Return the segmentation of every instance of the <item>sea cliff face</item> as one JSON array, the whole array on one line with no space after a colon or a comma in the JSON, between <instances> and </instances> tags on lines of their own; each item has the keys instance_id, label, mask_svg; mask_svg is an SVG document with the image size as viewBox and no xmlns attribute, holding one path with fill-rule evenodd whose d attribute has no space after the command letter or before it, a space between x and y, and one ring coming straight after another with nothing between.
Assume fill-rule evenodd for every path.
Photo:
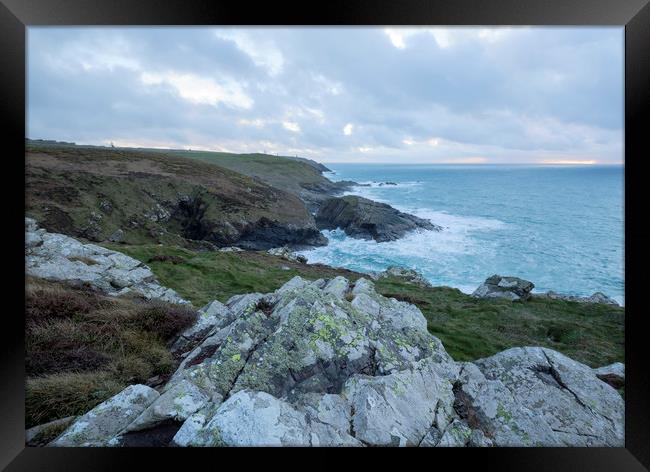
<instances>
[{"instance_id":1,"label":"sea cliff face","mask_svg":"<svg viewBox=\"0 0 650 472\"><path fill-rule=\"evenodd\" d=\"M321 245L327 242L316 227L313 217L297 196L233 171L196 160L143 151L69 146L48 147L30 144L26 155L27 191L27 213L36 218L43 227L51 231L78 236L95 242L111 241L135 244L149 242L210 248L240 244L252 249L264 249L286 245Z\"/></svg>"}]
</instances>

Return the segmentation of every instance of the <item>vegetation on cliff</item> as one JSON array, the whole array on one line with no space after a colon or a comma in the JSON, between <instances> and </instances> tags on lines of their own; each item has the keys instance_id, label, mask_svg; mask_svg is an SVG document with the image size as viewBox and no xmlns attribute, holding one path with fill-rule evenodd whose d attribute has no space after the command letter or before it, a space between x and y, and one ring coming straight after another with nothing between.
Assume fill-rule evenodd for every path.
<instances>
[{"instance_id":1,"label":"vegetation on cliff","mask_svg":"<svg viewBox=\"0 0 650 472\"><path fill-rule=\"evenodd\" d=\"M235 244L254 248L268 248L288 244L324 244L325 240L315 226L313 218L301 200L293 194L231 170L197 160L171 156L160 152L45 144L28 142L26 157L26 214L35 218L47 230L95 241L123 241L130 244L157 243L200 247L196 240L219 246Z\"/></svg>"}]
</instances>

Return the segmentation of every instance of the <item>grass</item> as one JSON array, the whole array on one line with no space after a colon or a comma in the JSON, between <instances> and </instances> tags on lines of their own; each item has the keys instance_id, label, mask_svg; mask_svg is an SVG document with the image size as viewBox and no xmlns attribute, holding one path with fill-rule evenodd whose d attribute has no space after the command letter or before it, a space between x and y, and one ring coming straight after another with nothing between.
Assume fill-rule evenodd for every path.
<instances>
[{"instance_id":1,"label":"grass","mask_svg":"<svg viewBox=\"0 0 650 472\"><path fill-rule=\"evenodd\" d=\"M572 358L593 367L597 367L619 361L624 362L624 308L600 304L591 304L534 298L524 303L493 299L488 300L472 298L456 289L445 287L422 288L407 284L396 278L383 278L377 282L377 290L385 295L414 303L420 308L427 319L429 331L440 339L449 353L455 360L466 361L489 356L508 348L522 346L543 346L559 351Z\"/></svg>"},{"instance_id":2,"label":"grass","mask_svg":"<svg viewBox=\"0 0 650 472\"><path fill-rule=\"evenodd\" d=\"M199 252L177 247L153 245L129 246L114 244L104 244L105 247L122 252L146 263L153 271L162 285L173 288L182 296L198 307L202 306L216 299L225 303L232 295L254 292L264 293L274 291L296 275L313 280L320 278L332 278L339 274L355 281L362 274L317 264L304 264L293 262L261 252L248 251L238 252L225 252L211 251Z\"/></svg>"},{"instance_id":3,"label":"grass","mask_svg":"<svg viewBox=\"0 0 650 472\"><path fill-rule=\"evenodd\" d=\"M34 218L47 230L93 241L108 241L120 229L122 241L128 244L158 243L196 247L190 240L207 240L218 245L229 245L238 240L246 225L264 219L298 227L311 224L313 219L301 201L282 187L272 187L262 181L206 161L163 152L62 145L28 142L26 149L26 214ZM284 159L287 162L321 176L307 164Z\"/></svg>"},{"instance_id":4,"label":"grass","mask_svg":"<svg viewBox=\"0 0 650 472\"><path fill-rule=\"evenodd\" d=\"M189 308L157 302L149 302L135 298L119 298L109 297L87 288L29 278L26 282L26 423L29 427L63 417L82 414L132 383L145 382L153 376L170 374L177 363L166 346L176 334L196 320L196 313Z\"/></svg>"},{"instance_id":5,"label":"grass","mask_svg":"<svg viewBox=\"0 0 650 472\"><path fill-rule=\"evenodd\" d=\"M545 346L559 351L574 359L594 367L624 360L624 308L598 304L582 304L557 300L533 299L522 304L496 299L487 300L476 299L450 287L422 288L395 277L381 279L375 283L379 293L415 304L421 309L427 320L429 331L440 339L455 360L466 361L489 356L508 348L522 346ZM202 306L215 299L224 302L233 295L251 292L271 292L296 275L312 280L340 275L354 281L363 274L316 264L293 263L262 252L196 252L186 249L155 245L139 246L108 245L107 247L121 251L137 259L147 262L163 285L171 287L197 306Z\"/></svg>"},{"instance_id":6,"label":"grass","mask_svg":"<svg viewBox=\"0 0 650 472\"><path fill-rule=\"evenodd\" d=\"M237 154L218 152L188 151L177 150L165 150L169 155L186 157L220 166L263 181L277 188L287 190L295 194L299 194L303 190L304 186L323 185L329 184L328 179L312 166L306 162L287 157L257 153L249 154Z\"/></svg>"}]
</instances>

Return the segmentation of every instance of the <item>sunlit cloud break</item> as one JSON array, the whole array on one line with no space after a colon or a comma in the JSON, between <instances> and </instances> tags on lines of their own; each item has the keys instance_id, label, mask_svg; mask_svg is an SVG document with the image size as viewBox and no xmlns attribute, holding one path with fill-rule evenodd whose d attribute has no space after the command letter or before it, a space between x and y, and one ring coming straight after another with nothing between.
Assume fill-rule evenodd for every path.
<instances>
[{"instance_id":1,"label":"sunlit cloud break","mask_svg":"<svg viewBox=\"0 0 650 472\"><path fill-rule=\"evenodd\" d=\"M551 165L594 165L598 163L596 160L543 160L540 164Z\"/></svg>"}]
</instances>

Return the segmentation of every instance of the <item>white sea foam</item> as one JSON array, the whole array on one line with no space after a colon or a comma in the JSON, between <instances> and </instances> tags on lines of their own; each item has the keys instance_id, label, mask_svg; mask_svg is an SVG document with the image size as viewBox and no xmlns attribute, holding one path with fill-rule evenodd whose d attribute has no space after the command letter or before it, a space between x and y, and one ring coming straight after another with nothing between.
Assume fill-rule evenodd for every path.
<instances>
[{"instance_id":1,"label":"white sea foam","mask_svg":"<svg viewBox=\"0 0 650 472\"><path fill-rule=\"evenodd\" d=\"M429 219L434 223L443 227L442 231L417 230L409 233L399 240L379 243L372 240L357 239L346 236L342 230L322 231L330 241L328 246L302 251L311 263L321 263L365 272L385 270L389 265L407 266L420 271L432 284L453 286L466 293L471 293L482 280L474 280L475 274L485 272L476 268L477 261L485 264L496 256L494 243L488 238L477 238L482 233L502 230L508 226L498 220L479 217L465 217L431 210L421 209L411 212L418 216ZM460 286L452 281L463 280L467 283Z\"/></svg>"}]
</instances>

